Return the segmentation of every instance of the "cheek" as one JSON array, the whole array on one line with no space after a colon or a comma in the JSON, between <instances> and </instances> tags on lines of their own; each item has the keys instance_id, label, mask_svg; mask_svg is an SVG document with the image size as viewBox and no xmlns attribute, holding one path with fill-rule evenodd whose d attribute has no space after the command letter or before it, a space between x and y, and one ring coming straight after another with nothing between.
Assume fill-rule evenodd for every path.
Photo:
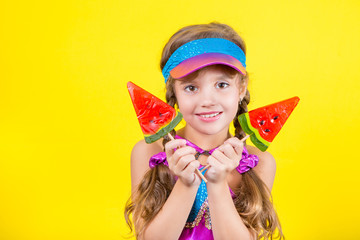
<instances>
[{"instance_id":1,"label":"cheek","mask_svg":"<svg viewBox=\"0 0 360 240\"><path fill-rule=\"evenodd\" d=\"M239 97L238 95L234 95L230 96L226 97L228 98L224 98L224 105L228 111L231 115L235 115L233 116L234 118L236 114L238 109Z\"/></svg>"},{"instance_id":2,"label":"cheek","mask_svg":"<svg viewBox=\"0 0 360 240\"><path fill-rule=\"evenodd\" d=\"M191 122L193 115L194 109L194 105L190 102L183 99L182 100L184 101L178 101L178 106L179 110L182 114L185 121L186 122Z\"/></svg>"},{"instance_id":3,"label":"cheek","mask_svg":"<svg viewBox=\"0 0 360 240\"><path fill-rule=\"evenodd\" d=\"M181 113L189 112L189 111L191 108L191 103L188 98L185 97L187 96L179 95L181 96L177 96L177 104Z\"/></svg>"},{"instance_id":4,"label":"cheek","mask_svg":"<svg viewBox=\"0 0 360 240\"><path fill-rule=\"evenodd\" d=\"M188 113L192 111L192 106L187 102L181 101L183 102L178 102L178 106L181 113Z\"/></svg>"}]
</instances>

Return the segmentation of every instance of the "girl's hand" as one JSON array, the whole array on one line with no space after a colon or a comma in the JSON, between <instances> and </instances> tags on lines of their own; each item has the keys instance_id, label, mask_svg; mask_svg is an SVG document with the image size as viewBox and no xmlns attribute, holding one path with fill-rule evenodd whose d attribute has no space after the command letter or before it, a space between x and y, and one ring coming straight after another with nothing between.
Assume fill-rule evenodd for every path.
<instances>
[{"instance_id":1,"label":"girl's hand","mask_svg":"<svg viewBox=\"0 0 360 240\"><path fill-rule=\"evenodd\" d=\"M226 180L227 175L239 165L239 161L241 160L244 143L237 138L233 137L228 139L219 147L208 157L207 162L210 166L210 167L206 172L205 176L209 182L213 183L217 183Z\"/></svg>"},{"instance_id":2,"label":"girl's hand","mask_svg":"<svg viewBox=\"0 0 360 240\"><path fill-rule=\"evenodd\" d=\"M193 186L191 185L199 186L201 182L200 177L195 173L195 169L199 167L200 162L195 159L196 150L190 146L186 146L186 140L182 139L175 139L165 144L165 150L170 171L176 176L187 186Z\"/></svg>"}]
</instances>

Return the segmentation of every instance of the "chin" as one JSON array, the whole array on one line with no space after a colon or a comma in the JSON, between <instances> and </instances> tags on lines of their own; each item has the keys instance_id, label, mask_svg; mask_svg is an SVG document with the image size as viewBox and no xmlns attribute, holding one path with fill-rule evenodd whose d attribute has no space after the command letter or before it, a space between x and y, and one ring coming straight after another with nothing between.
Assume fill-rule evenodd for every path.
<instances>
[{"instance_id":1,"label":"chin","mask_svg":"<svg viewBox=\"0 0 360 240\"><path fill-rule=\"evenodd\" d=\"M202 126L200 128L196 128L198 132L204 135L206 135L210 136L219 134L225 131L226 132L230 131L229 130L229 127L225 128L220 128L209 126L206 127Z\"/></svg>"}]
</instances>

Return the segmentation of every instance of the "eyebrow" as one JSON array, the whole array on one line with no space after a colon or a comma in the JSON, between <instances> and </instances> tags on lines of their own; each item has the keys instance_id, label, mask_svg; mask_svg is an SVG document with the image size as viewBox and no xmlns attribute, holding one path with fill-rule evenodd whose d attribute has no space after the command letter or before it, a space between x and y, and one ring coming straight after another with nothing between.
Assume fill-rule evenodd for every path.
<instances>
[{"instance_id":1,"label":"eyebrow","mask_svg":"<svg viewBox=\"0 0 360 240\"><path fill-rule=\"evenodd\" d=\"M219 81L223 80L224 81L236 81L236 77L234 76L229 75L225 73L223 73L223 74L217 77L216 80Z\"/></svg>"},{"instance_id":2,"label":"eyebrow","mask_svg":"<svg viewBox=\"0 0 360 240\"><path fill-rule=\"evenodd\" d=\"M222 74L218 75L215 79L216 81L227 80L236 81L236 77L231 75L232 74L228 74L223 72ZM181 82L178 84L182 85L191 84L195 84L197 80L195 79L197 78L187 79L187 77L185 77L181 80L177 79L178 82Z\"/></svg>"},{"instance_id":3,"label":"eyebrow","mask_svg":"<svg viewBox=\"0 0 360 240\"><path fill-rule=\"evenodd\" d=\"M180 83L180 85L192 84L196 81L194 80L178 80Z\"/></svg>"},{"instance_id":4,"label":"eyebrow","mask_svg":"<svg viewBox=\"0 0 360 240\"><path fill-rule=\"evenodd\" d=\"M217 77L216 79L219 80L225 80L232 79L232 78L225 74L221 74L223 75Z\"/></svg>"}]
</instances>

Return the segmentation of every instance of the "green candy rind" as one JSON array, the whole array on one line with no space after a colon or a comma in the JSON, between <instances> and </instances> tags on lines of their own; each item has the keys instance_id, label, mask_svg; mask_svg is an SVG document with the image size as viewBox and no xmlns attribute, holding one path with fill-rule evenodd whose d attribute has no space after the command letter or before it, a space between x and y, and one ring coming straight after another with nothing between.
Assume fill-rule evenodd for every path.
<instances>
[{"instance_id":1,"label":"green candy rind","mask_svg":"<svg viewBox=\"0 0 360 240\"><path fill-rule=\"evenodd\" d=\"M244 113L238 116L238 120L242 128L246 133L250 135L251 134L254 132L247 126L252 125L249 123L248 125L247 121L248 117L248 113Z\"/></svg>"},{"instance_id":2,"label":"green candy rind","mask_svg":"<svg viewBox=\"0 0 360 240\"><path fill-rule=\"evenodd\" d=\"M259 149L264 152L269 147L270 143L262 138L260 135L258 130L251 125L249 115L248 113L244 113L239 116L238 115L238 120L242 128L246 133L250 135L250 138L254 145Z\"/></svg>"},{"instance_id":3,"label":"green candy rind","mask_svg":"<svg viewBox=\"0 0 360 240\"><path fill-rule=\"evenodd\" d=\"M156 133L152 135L146 136L145 137L145 142L148 143L152 143L158 140L163 137L168 133L174 129L181 121L183 117L183 115L179 112L178 111L176 116L169 124L162 128Z\"/></svg>"},{"instance_id":4,"label":"green candy rind","mask_svg":"<svg viewBox=\"0 0 360 240\"><path fill-rule=\"evenodd\" d=\"M264 152L269 147L263 143L257 138L255 134L251 134L253 135L250 135L250 138L251 140L257 148Z\"/></svg>"}]
</instances>

